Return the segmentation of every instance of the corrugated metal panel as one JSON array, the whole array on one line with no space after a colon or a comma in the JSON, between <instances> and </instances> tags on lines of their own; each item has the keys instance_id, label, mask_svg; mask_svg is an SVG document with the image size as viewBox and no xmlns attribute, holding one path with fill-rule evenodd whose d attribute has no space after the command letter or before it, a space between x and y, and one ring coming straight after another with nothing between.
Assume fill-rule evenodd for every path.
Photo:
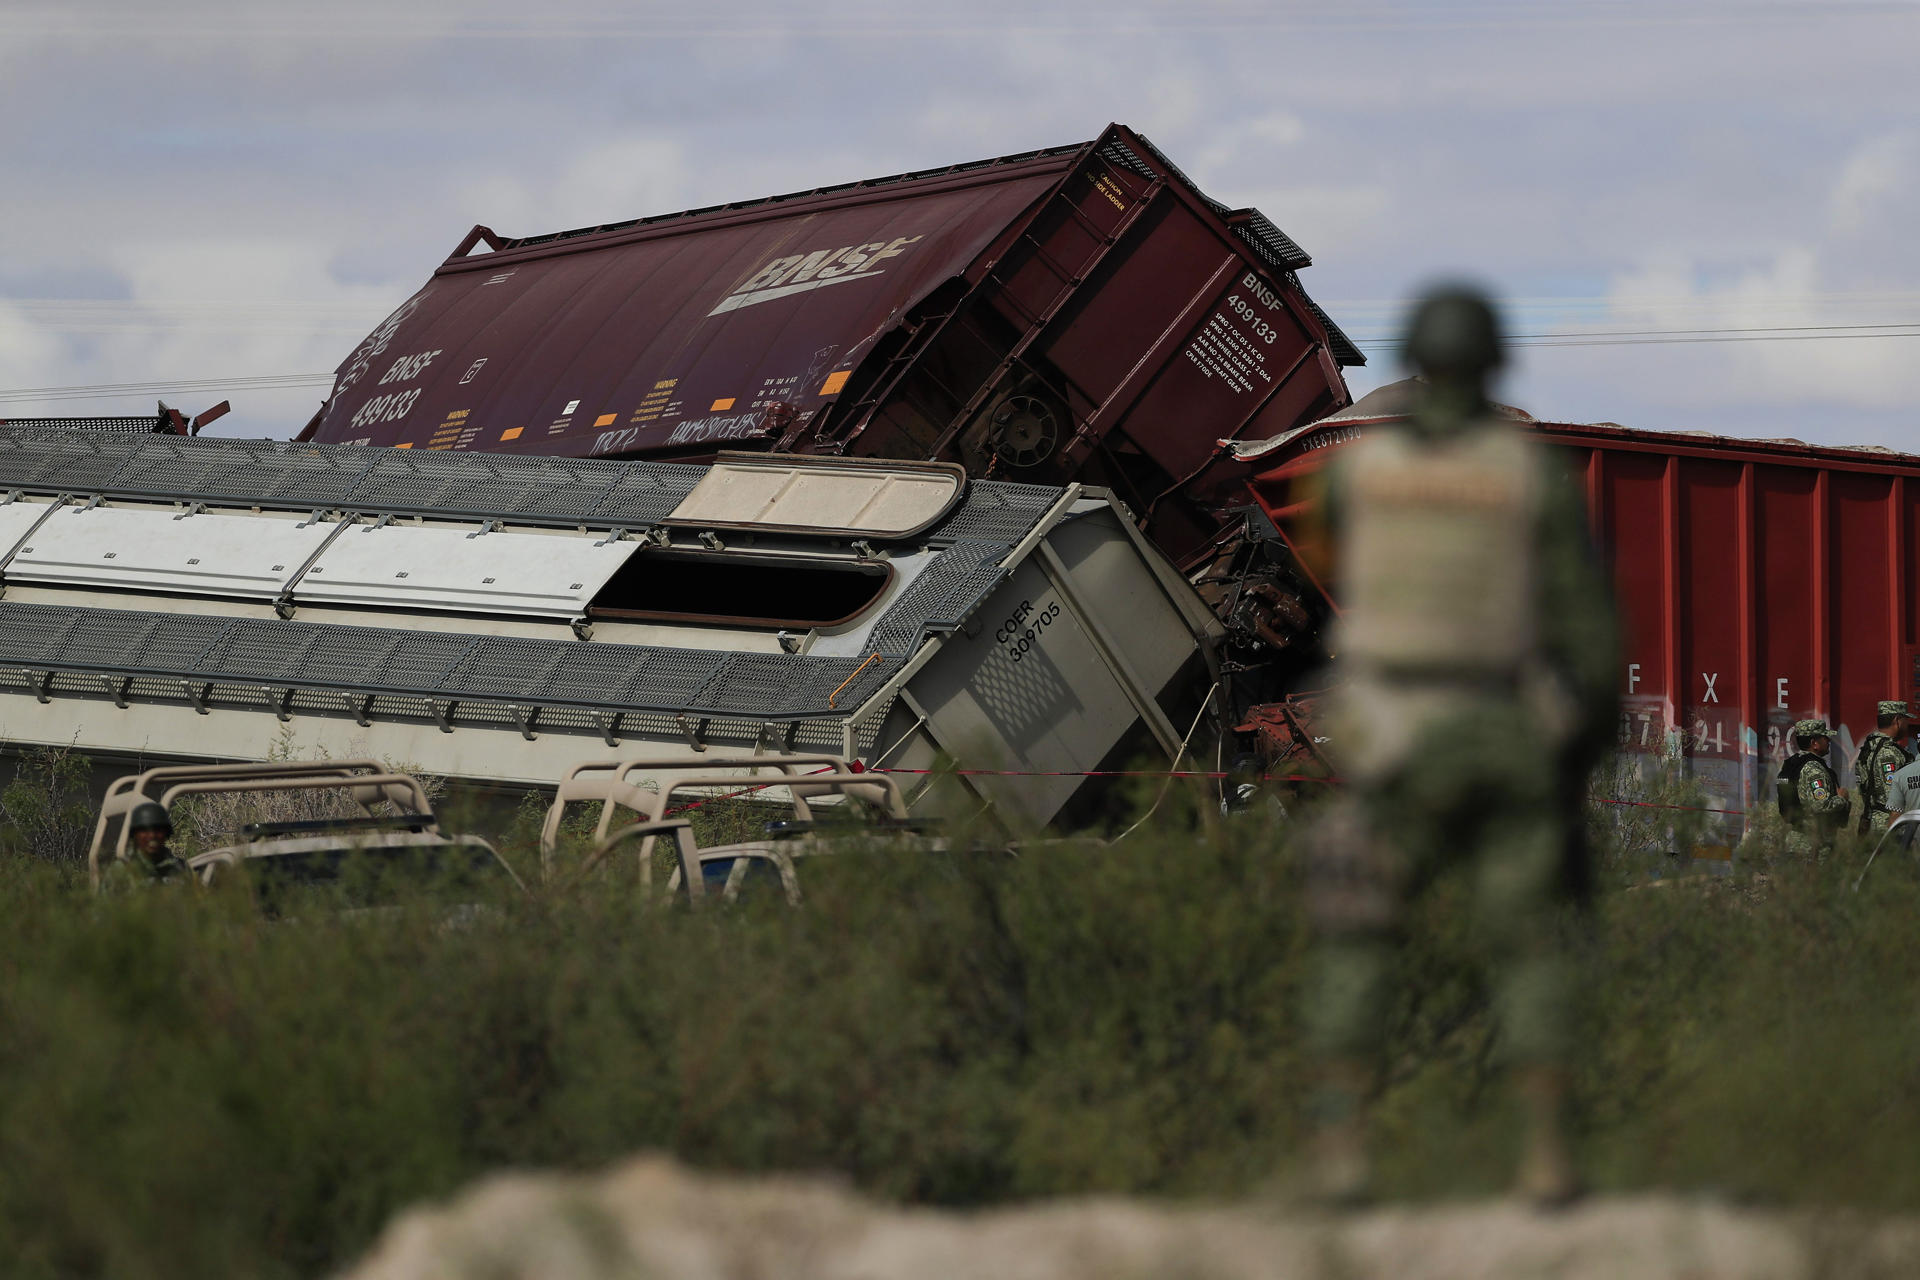
<instances>
[{"instance_id":1,"label":"corrugated metal panel","mask_svg":"<svg viewBox=\"0 0 1920 1280\"><path fill-rule=\"evenodd\" d=\"M1620 744L1628 750L1680 754L1708 784L1716 807L1739 809L1771 800L1772 775L1791 748L1787 731L1798 718L1825 718L1841 731L1834 760L1847 775L1857 743L1873 730L1877 700L1920 697L1920 583L1920 457L1876 451L1527 420L1532 431L1559 450L1584 488L1594 533L1613 577L1624 623ZM1389 413L1363 422L1336 419L1302 433L1262 460L1271 467L1252 482L1260 503L1284 529L1300 491L1296 484L1371 425L1394 418Z\"/></svg>"},{"instance_id":2,"label":"corrugated metal panel","mask_svg":"<svg viewBox=\"0 0 1920 1280\"><path fill-rule=\"evenodd\" d=\"M1861 470L1835 468L1809 456L1795 464L1727 449L1718 456L1652 451L1650 433L1602 434L1542 423L1541 434L1568 449L1593 501L1596 536L1609 553L1626 628L1622 693L1628 707L1622 741L1637 750L1681 749L1699 772L1718 781L1719 797L1737 807L1769 798L1772 772L1791 749L1788 730L1798 718L1825 718L1841 730L1836 765L1847 766L1859 741L1872 731L1877 700L1920 697L1910 659L1919 620L1911 568L1920 545L1912 460Z\"/></svg>"}]
</instances>

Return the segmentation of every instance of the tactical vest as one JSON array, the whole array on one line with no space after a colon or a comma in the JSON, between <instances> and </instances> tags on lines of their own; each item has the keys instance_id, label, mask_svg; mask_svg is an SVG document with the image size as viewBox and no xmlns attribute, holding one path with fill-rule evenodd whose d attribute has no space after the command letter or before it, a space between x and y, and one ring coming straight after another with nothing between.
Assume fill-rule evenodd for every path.
<instances>
[{"instance_id":1,"label":"tactical vest","mask_svg":"<svg viewBox=\"0 0 1920 1280\"><path fill-rule=\"evenodd\" d=\"M1343 612L1337 650L1343 657L1385 670L1448 671L1480 676L1510 672L1536 647L1537 534L1545 467L1536 446L1509 424L1493 419L1454 435L1428 440L1398 429L1369 434L1347 449L1339 588Z\"/></svg>"},{"instance_id":2,"label":"tactical vest","mask_svg":"<svg viewBox=\"0 0 1920 1280\"><path fill-rule=\"evenodd\" d=\"M1783 764L1776 781L1776 796L1779 813L1789 826L1797 828L1801 826L1804 816L1798 793L1798 780L1807 763L1816 758L1810 753L1801 752L1791 755Z\"/></svg>"},{"instance_id":3,"label":"tactical vest","mask_svg":"<svg viewBox=\"0 0 1920 1280\"><path fill-rule=\"evenodd\" d=\"M1888 768L1883 758L1889 750L1898 752L1904 764L1905 753L1886 735L1876 732L1865 738L1855 759L1855 770L1858 787L1864 804L1863 809L1885 811L1892 770ZM1863 811L1863 819L1868 815Z\"/></svg>"},{"instance_id":4,"label":"tactical vest","mask_svg":"<svg viewBox=\"0 0 1920 1280\"><path fill-rule=\"evenodd\" d=\"M1884 733L1868 733L1853 761L1853 771L1860 784L1860 796L1879 812L1887 812L1887 798L1893 788L1893 775L1913 764L1905 749Z\"/></svg>"}]
</instances>

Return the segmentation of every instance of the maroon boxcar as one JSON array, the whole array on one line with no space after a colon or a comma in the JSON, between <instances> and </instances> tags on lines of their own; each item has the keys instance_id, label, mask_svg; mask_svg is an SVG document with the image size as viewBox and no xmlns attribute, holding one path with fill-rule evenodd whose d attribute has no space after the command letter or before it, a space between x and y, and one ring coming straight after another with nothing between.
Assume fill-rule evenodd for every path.
<instances>
[{"instance_id":1,"label":"maroon boxcar","mask_svg":"<svg viewBox=\"0 0 1920 1280\"><path fill-rule=\"evenodd\" d=\"M1632 750L1681 753L1719 807L1742 811L1770 797L1777 764L1790 749L1787 731L1798 718L1827 719L1840 731L1835 758L1846 773L1858 741L1872 730L1877 700L1920 697L1920 592L1914 576L1920 556L1920 458L1872 448L1810 446L1795 440L1746 440L1706 434L1543 422L1517 414L1537 435L1562 451L1586 492L1593 531L1611 569L1624 620L1622 746ZM1344 412L1241 453L1262 469L1251 485L1258 500L1283 531L1297 510L1298 481L1370 426L1396 418L1396 387L1387 387Z\"/></svg>"},{"instance_id":2,"label":"maroon boxcar","mask_svg":"<svg viewBox=\"0 0 1920 1280\"><path fill-rule=\"evenodd\" d=\"M974 476L1108 484L1134 506L1164 549L1184 559L1215 531L1214 507L1236 495L1246 473L1220 442L1268 437L1348 404L1341 368L1364 359L1301 288L1296 272L1311 259L1256 209L1230 209L1206 197L1143 137L1115 124L1090 143L553 235L508 240L477 226L430 279L340 366L332 395L301 438L330 442L585 456L695 458L739 448L961 461Z\"/></svg>"}]
</instances>

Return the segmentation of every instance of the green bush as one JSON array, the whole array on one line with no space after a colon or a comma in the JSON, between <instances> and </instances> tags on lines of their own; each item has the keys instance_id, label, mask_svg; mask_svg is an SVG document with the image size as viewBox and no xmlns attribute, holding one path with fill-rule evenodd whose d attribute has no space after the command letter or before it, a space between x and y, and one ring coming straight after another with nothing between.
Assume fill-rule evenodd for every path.
<instances>
[{"instance_id":1,"label":"green bush","mask_svg":"<svg viewBox=\"0 0 1920 1280\"><path fill-rule=\"evenodd\" d=\"M535 893L454 927L423 902L391 918L262 922L239 894L163 888L98 900L54 862L10 855L0 865L0 1272L24 1276L316 1275L350 1261L397 1209L503 1165L591 1167L646 1147L719 1169L836 1169L885 1197L960 1205L1097 1190L1229 1195L1262 1186L1294 1153L1308 1066L1295 1039L1294 996L1305 950L1294 858L1264 809L1223 822L1177 788L1149 823L1117 845L1062 840L1007 853L905 854L856 849L805 864L802 910L763 896L729 908L644 910L617 888ZM1609 878L1580 957L1594 1044L1578 1076L1579 1123L1590 1168L1602 1186L1717 1188L1770 1199L1920 1206L1920 1169L1905 1140L1920 1120L1913 996L1920 987L1920 950L1907 943L1920 889L1903 867L1878 867L1860 894L1841 863L1646 888L1644 876ZM1423 901L1401 970L1392 1067L1378 1111L1388 1190L1405 1195L1465 1195L1498 1188L1512 1156L1513 1123L1462 892L1444 881ZM502 827L526 873L530 814Z\"/></svg>"},{"instance_id":2,"label":"green bush","mask_svg":"<svg viewBox=\"0 0 1920 1280\"><path fill-rule=\"evenodd\" d=\"M73 874L84 870L98 810L88 789L90 760L68 748L33 748L17 760L14 776L0 792L0 852L43 860Z\"/></svg>"}]
</instances>

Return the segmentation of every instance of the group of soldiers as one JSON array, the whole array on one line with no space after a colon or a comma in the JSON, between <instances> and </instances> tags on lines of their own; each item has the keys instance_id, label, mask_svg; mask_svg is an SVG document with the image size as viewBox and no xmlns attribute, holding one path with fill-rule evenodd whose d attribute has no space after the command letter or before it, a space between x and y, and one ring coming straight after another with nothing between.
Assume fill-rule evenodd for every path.
<instances>
[{"instance_id":1,"label":"group of soldiers","mask_svg":"<svg viewBox=\"0 0 1920 1280\"><path fill-rule=\"evenodd\" d=\"M1831 853L1837 836L1850 826L1861 837L1871 839L1886 831L1894 816L1920 805L1920 763L1916 763L1916 731L1920 723L1905 700L1882 700L1876 704L1876 730L1862 741L1854 762L1857 798L1840 785L1829 758L1835 733L1823 720L1801 720L1792 727L1793 753L1786 758L1776 780L1777 805L1785 826L1785 852L1817 860Z\"/></svg>"}]
</instances>

